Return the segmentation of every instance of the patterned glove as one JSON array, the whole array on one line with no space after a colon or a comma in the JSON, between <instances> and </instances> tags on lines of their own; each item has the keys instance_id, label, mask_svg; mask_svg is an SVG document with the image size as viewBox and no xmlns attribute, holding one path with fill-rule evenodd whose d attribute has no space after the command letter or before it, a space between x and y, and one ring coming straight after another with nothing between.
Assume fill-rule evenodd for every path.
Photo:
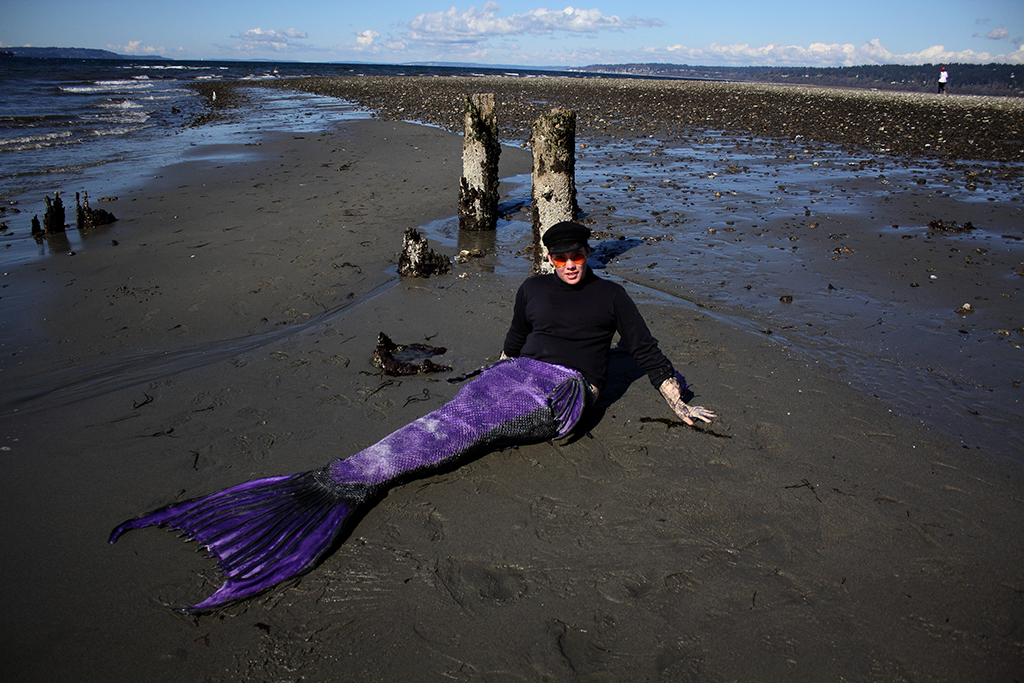
<instances>
[{"instance_id":1,"label":"patterned glove","mask_svg":"<svg viewBox=\"0 0 1024 683\"><path fill-rule=\"evenodd\" d=\"M717 416L714 412L700 406L689 406L682 399L681 394L685 386L677 372L676 376L664 381L658 389L677 416L687 424L692 426L695 418L707 423Z\"/></svg>"}]
</instances>

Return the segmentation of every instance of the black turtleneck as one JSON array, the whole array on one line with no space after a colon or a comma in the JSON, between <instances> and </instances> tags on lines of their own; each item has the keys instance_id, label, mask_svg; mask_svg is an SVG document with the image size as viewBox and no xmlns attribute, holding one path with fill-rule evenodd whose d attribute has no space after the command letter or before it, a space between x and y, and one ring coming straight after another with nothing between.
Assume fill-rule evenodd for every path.
<instances>
[{"instance_id":1,"label":"black turtleneck","mask_svg":"<svg viewBox=\"0 0 1024 683\"><path fill-rule=\"evenodd\" d=\"M555 274L533 276L524 281L517 293L512 321L504 343L504 352L511 357L524 356L572 368L581 372L587 381L602 390L607 380L609 352L613 336L618 331L622 343L646 373L655 387L674 374L673 366L660 350L636 306L623 287L598 277L588 268L584 278L575 285L566 284Z\"/></svg>"}]
</instances>

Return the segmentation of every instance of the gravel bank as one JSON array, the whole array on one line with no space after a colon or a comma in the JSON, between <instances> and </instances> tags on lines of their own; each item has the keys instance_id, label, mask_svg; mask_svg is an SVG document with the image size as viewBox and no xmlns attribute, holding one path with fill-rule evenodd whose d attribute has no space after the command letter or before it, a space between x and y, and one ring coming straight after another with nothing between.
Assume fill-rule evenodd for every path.
<instances>
[{"instance_id":1,"label":"gravel bank","mask_svg":"<svg viewBox=\"0 0 1024 683\"><path fill-rule=\"evenodd\" d=\"M411 120L462 131L462 95L472 92L495 92L499 103L499 124L505 137L528 140L530 123L541 113L553 107L570 108L578 112L578 136L632 138L639 136L677 137L690 134L696 129L717 129L837 145L880 154L939 158L952 162L981 161L1024 162L1024 101L1018 99L797 87L793 86L711 82L610 79L539 79L486 77L336 77L295 79L261 84L342 98L373 111L381 118Z\"/></svg>"}]
</instances>

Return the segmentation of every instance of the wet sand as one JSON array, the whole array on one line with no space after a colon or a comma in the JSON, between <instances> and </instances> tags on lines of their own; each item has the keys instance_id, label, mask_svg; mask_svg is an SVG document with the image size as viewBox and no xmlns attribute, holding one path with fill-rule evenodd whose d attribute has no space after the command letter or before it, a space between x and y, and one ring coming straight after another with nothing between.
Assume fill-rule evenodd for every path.
<instances>
[{"instance_id":1,"label":"wet sand","mask_svg":"<svg viewBox=\"0 0 1024 683\"><path fill-rule=\"evenodd\" d=\"M22 347L4 346L2 426L5 668L12 680L37 681L89 677L105 680L696 680L1015 680L1023 664L1022 471L1017 463L957 444L765 336L721 323L704 300L685 306L639 292L641 308L663 348L692 383L696 403L714 408L722 417L703 431L679 426L628 356L615 355L610 384L586 437L504 451L394 490L364 517L338 552L301 580L213 616L187 619L166 608L198 601L217 585L212 563L166 531L142 530L107 545L111 526L148 509L259 476L300 471L357 451L450 398L458 388L431 376L386 380L368 362L380 330L398 341L446 346L454 374L474 368L499 351L521 275L491 260L469 262L443 278L398 281L393 272L402 231L453 214L460 170L461 138L439 129L385 121L345 123L320 136L259 135L173 168L113 206L120 220L80 252L13 270L4 277L4 320L20 320ZM503 175L528 172L529 152L507 147L502 156Z\"/></svg>"}]
</instances>

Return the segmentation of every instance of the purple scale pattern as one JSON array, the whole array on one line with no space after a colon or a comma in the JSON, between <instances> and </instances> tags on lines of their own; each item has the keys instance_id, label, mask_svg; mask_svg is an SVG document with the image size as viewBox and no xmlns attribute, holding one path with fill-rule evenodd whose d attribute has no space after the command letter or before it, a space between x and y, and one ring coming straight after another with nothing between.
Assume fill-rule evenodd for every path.
<instances>
[{"instance_id":1,"label":"purple scale pattern","mask_svg":"<svg viewBox=\"0 0 1024 683\"><path fill-rule=\"evenodd\" d=\"M586 385L581 375L571 369L526 358L520 358L495 364L462 389L450 402L390 434L379 442L347 458L334 460L317 470L293 475L271 477L240 484L210 495L169 505L117 526L109 537L112 544L125 531L151 526L173 528L207 548L225 577L225 582L211 597L182 611L201 613L256 595L285 580L308 572L333 550L354 510L399 480L496 449L565 436L577 423L586 404Z\"/></svg>"}]
</instances>

